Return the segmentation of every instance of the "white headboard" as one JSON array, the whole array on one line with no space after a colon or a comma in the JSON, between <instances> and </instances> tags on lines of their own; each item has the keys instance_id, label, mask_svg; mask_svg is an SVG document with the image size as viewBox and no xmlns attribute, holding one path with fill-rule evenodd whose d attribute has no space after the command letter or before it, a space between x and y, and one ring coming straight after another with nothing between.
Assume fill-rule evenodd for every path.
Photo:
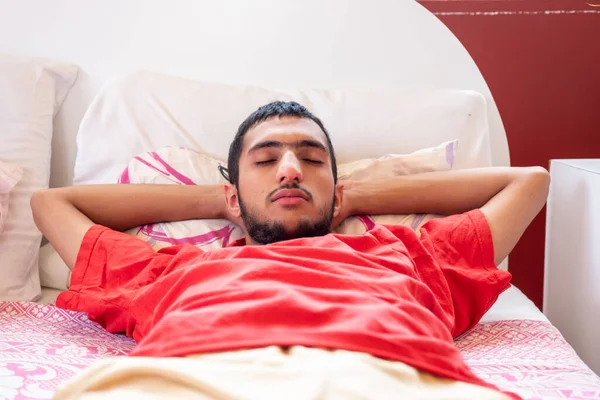
<instances>
[{"instance_id":1,"label":"white headboard","mask_svg":"<svg viewBox=\"0 0 600 400\"><path fill-rule=\"evenodd\" d=\"M273 0L81 0L0 0L0 53L48 58L73 63L80 67L79 78L56 119L53 146L51 186L61 186L71 184L76 148L75 136L82 116L106 77L114 73L143 69L211 81L254 84L276 88L287 87L353 88L358 89L435 87L469 89L480 92L487 98L494 165L509 165L509 153L504 129L487 85L467 51L441 22L413 0L381 0L374 2L359 0L309 0L295 1Z\"/></svg>"}]
</instances>

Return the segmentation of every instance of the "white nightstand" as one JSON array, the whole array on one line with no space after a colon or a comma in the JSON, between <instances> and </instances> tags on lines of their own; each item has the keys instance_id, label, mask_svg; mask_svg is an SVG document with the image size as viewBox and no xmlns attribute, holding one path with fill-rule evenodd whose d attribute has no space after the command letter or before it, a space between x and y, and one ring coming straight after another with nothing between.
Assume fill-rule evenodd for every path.
<instances>
[{"instance_id":1,"label":"white nightstand","mask_svg":"<svg viewBox=\"0 0 600 400\"><path fill-rule=\"evenodd\" d=\"M551 160L550 170L551 178L550 193L547 205L544 289L543 312L559 330L580 356L596 373L600 375L600 159L574 159L572 160Z\"/></svg>"}]
</instances>

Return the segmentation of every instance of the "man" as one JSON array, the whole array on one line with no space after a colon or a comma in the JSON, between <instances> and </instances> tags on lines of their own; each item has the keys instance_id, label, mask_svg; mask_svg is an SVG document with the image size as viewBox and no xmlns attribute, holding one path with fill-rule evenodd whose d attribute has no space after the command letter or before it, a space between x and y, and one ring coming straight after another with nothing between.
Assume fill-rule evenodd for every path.
<instances>
[{"instance_id":1,"label":"man","mask_svg":"<svg viewBox=\"0 0 600 400\"><path fill-rule=\"evenodd\" d=\"M85 372L57 393L57 398L334 399L499 399L508 397L471 373L452 340L477 322L509 284L510 275L495 267L506 257L546 200L550 176L543 168L495 168L419 174L377 182L338 182L334 150L323 123L298 103L273 102L258 109L242 123L230 148L227 171L229 184L218 186L100 185L53 189L35 193L31 202L36 223L72 270L71 287L57 298L58 306L84 312L111 332L125 332L138 342L130 357L103 362ZM208 253L188 245L174 246L155 252L146 243L118 231L153 222L183 220L196 218L228 218L244 228L246 240ZM378 226L361 236L329 234L330 229L351 214L436 213L449 216L428 222L417 233L404 226Z\"/></svg>"}]
</instances>

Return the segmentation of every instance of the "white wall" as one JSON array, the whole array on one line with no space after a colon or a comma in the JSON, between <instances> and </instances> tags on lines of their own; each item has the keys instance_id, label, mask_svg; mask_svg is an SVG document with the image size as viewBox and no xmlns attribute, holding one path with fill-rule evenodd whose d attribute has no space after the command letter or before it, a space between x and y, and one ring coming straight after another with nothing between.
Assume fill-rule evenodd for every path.
<instances>
[{"instance_id":1,"label":"white wall","mask_svg":"<svg viewBox=\"0 0 600 400\"><path fill-rule=\"evenodd\" d=\"M147 69L199 79L273 86L307 86L329 88L409 88L425 86L473 89L488 97L493 145L496 149L494 163L505 165L509 163L504 130L486 84L468 53L443 24L413 0L382 0L375 2L360 0L305 0L301 1L257 0L250 1L236 0L213 1L191 0L93 0L85 1L61 0L0 0L0 53L50 58L78 64L82 69L79 79L56 121L51 184L57 186L70 184L76 149L74 138L81 117L105 77L110 74L132 69Z\"/></svg>"}]
</instances>

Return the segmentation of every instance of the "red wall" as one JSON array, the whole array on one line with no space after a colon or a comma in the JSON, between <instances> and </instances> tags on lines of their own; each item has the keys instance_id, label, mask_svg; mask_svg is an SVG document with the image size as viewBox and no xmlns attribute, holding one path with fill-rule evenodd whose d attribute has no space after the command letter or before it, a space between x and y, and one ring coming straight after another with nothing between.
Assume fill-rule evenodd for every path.
<instances>
[{"instance_id":1,"label":"red wall","mask_svg":"<svg viewBox=\"0 0 600 400\"><path fill-rule=\"evenodd\" d=\"M600 158L600 0L475 0L421 0L420 3L436 15L456 36L470 53L484 77L498 106L507 134L512 164L516 166L537 165L548 167L550 158ZM528 229L510 256L510 270L513 274L513 282L540 307L542 307L545 223L545 208Z\"/></svg>"}]
</instances>

